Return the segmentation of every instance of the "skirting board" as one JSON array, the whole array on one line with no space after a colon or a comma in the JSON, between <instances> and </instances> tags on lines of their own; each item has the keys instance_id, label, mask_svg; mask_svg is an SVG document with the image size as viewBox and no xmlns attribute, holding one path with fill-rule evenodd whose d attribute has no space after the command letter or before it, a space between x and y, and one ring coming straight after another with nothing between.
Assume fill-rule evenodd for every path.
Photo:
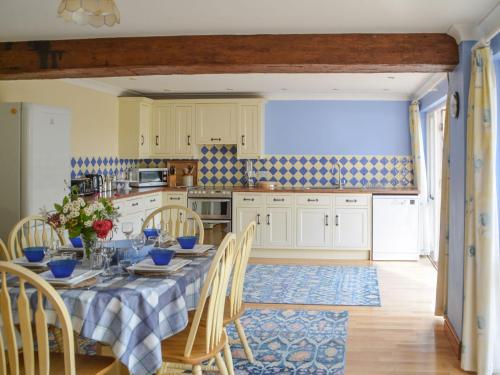
<instances>
[{"instance_id":1,"label":"skirting board","mask_svg":"<svg viewBox=\"0 0 500 375\"><path fill-rule=\"evenodd\" d=\"M444 318L444 330L447 337L450 343L450 345L453 351L456 355L459 360L460 360L461 356L461 342L453 327L446 316Z\"/></svg>"},{"instance_id":2,"label":"skirting board","mask_svg":"<svg viewBox=\"0 0 500 375\"><path fill-rule=\"evenodd\" d=\"M360 251L362 250L329 250L307 249L252 249L251 256L253 258L266 258L289 259L315 259L348 260L370 260L370 251L368 250Z\"/></svg>"}]
</instances>

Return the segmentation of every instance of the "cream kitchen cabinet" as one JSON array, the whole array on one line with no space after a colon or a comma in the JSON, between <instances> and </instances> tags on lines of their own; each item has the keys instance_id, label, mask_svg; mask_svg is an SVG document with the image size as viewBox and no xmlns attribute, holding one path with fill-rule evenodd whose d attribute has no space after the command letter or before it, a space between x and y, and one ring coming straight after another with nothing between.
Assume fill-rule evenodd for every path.
<instances>
[{"instance_id":1,"label":"cream kitchen cabinet","mask_svg":"<svg viewBox=\"0 0 500 375\"><path fill-rule=\"evenodd\" d=\"M119 153L121 157L132 158L142 158L151 156L151 133L153 117L152 109L153 107L153 101L146 98L119 98Z\"/></svg>"},{"instance_id":2,"label":"cream kitchen cabinet","mask_svg":"<svg viewBox=\"0 0 500 375\"><path fill-rule=\"evenodd\" d=\"M239 207L235 209L235 223L236 227L233 229L238 233L242 233L248 224L252 221L256 221L256 234L253 243L253 247L262 247L264 234L263 231L265 229L263 224L262 219L265 215L262 207Z\"/></svg>"},{"instance_id":3,"label":"cream kitchen cabinet","mask_svg":"<svg viewBox=\"0 0 500 375\"><path fill-rule=\"evenodd\" d=\"M291 248L293 239L292 232L292 207L268 207L266 210L266 216L265 221L266 227L265 231L264 246L270 248Z\"/></svg>"},{"instance_id":4,"label":"cream kitchen cabinet","mask_svg":"<svg viewBox=\"0 0 500 375\"><path fill-rule=\"evenodd\" d=\"M186 158L195 157L194 139L194 134L195 106L192 104L174 104L173 109L173 156L177 157Z\"/></svg>"},{"instance_id":5,"label":"cream kitchen cabinet","mask_svg":"<svg viewBox=\"0 0 500 375\"><path fill-rule=\"evenodd\" d=\"M296 224L297 228L296 235L296 245L300 248L333 248L333 233L331 221L332 211L330 207L319 208L317 207L298 207L296 210Z\"/></svg>"},{"instance_id":6,"label":"cream kitchen cabinet","mask_svg":"<svg viewBox=\"0 0 500 375\"><path fill-rule=\"evenodd\" d=\"M371 205L369 195L349 195L339 194L335 197L334 220L334 248L342 250L367 250L371 249Z\"/></svg>"},{"instance_id":7,"label":"cream kitchen cabinet","mask_svg":"<svg viewBox=\"0 0 500 375\"><path fill-rule=\"evenodd\" d=\"M187 207L187 192L173 192L169 191L163 193L163 205L178 205Z\"/></svg>"},{"instance_id":8,"label":"cream kitchen cabinet","mask_svg":"<svg viewBox=\"0 0 500 375\"><path fill-rule=\"evenodd\" d=\"M196 125L196 144L237 144L238 106L237 102L230 102L218 101L214 102L198 103L195 105L196 109L195 121Z\"/></svg>"},{"instance_id":9,"label":"cream kitchen cabinet","mask_svg":"<svg viewBox=\"0 0 500 375\"><path fill-rule=\"evenodd\" d=\"M255 102L244 102L239 105L239 121L238 132L237 155L238 159L257 159L261 157L263 153L263 147L264 141L263 136L264 132L263 127L263 101L257 101Z\"/></svg>"},{"instance_id":10,"label":"cream kitchen cabinet","mask_svg":"<svg viewBox=\"0 0 500 375\"><path fill-rule=\"evenodd\" d=\"M153 119L151 139L152 146L151 149L153 156L168 157L174 153L173 140L174 136L173 111L173 105L169 104L155 104L153 108Z\"/></svg>"},{"instance_id":11,"label":"cream kitchen cabinet","mask_svg":"<svg viewBox=\"0 0 500 375\"><path fill-rule=\"evenodd\" d=\"M121 232L121 223L125 222L129 222L133 223L134 232L132 233L135 235L140 233L145 219L149 214L162 205L162 198L161 193L155 193L129 198L117 199L112 202L120 214L117 231L114 235L114 239L125 239L126 236Z\"/></svg>"}]
</instances>

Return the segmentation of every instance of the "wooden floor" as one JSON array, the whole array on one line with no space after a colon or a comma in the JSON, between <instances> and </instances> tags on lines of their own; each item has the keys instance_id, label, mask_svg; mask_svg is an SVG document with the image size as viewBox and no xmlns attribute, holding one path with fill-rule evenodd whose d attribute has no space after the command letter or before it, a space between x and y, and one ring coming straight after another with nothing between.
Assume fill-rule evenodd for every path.
<instances>
[{"instance_id":1,"label":"wooden floor","mask_svg":"<svg viewBox=\"0 0 500 375\"><path fill-rule=\"evenodd\" d=\"M263 307L305 309L320 309L336 311L348 310L349 314L346 365L346 375L407 375L434 374L438 375L457 374L466 374L459 368L459 362L451 348L443 330L443 320L433 315L434 305L436 270L427 259L423 258L418 262L318 261L308 261L307 264L375 264L378 270L382 307L355 307L304 305L247 304L248 307L258 308ZM252 259L250 263L283 264L304 264L303 260Z\"/></svg>"}]
</instances>

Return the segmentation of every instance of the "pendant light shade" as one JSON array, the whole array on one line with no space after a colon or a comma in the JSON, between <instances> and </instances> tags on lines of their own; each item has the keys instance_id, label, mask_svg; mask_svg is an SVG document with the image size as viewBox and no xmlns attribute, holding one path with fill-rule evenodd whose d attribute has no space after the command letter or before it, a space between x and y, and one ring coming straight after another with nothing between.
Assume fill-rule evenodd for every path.
<instances>
[{"instance_id":1,"label":"pendant light shade","mask_svg":"<svg viewBox=\"0 0 500 375\"><path fill-rule=\"evenodd\" d=\"M94 27L100 27L104 25L111 26L120 22L120 14L114 0L61 0L58 10L58 15L68 21L74 22L80 25L85 25L89 24Z\"/></svg>"}]
</instances>

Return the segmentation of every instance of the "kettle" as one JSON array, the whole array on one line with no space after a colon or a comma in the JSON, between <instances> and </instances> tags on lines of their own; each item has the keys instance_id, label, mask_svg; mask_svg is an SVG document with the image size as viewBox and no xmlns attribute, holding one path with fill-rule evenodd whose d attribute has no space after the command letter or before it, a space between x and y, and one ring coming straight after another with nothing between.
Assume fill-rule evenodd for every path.
<instances>
[{"instance_id":1,"label":"kettle","mask_svg":"<svg viewBox=\"0 0 500 375\"><path fill-rule=\"evenodd\" d=\"M104 180L102 175L98 174L85 174L85 178L86 177L91 179L91 183L92 189L94 192L101 192L104 186Z\"/></svg>"}]
</instances>

